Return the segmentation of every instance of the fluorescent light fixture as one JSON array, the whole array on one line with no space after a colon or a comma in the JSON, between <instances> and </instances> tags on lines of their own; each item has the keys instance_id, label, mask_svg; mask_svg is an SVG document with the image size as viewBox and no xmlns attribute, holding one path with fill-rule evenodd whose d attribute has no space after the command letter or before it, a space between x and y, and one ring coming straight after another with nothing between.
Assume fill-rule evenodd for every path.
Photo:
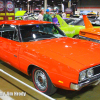
<instances>
[{"instance_id":1,"label":"fluorescent light fixture","mask_svg":"<svg viewBox=\"0 0 100 100\"><path fill-rule=\"evenodd\" d=\"M40 6L42 5L38 5L36 6Z\"/></svg>"}]
</instances>

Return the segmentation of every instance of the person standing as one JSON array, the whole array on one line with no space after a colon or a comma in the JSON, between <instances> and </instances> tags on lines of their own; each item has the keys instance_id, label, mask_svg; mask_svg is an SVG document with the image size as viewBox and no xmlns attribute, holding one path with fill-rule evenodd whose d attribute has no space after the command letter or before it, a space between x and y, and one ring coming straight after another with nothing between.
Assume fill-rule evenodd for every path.
<instances>
[{"instance_id":1,"label":"person standing","mask_svg":"<svg viewBox=\"0 0 100 100\"><path fill-rule=\"evenodd\" d=\"M47 21L52 22L52 17L50 15L50 10L48 9L46 9L46 13L43 18L44 21Z\"/></svg>"},{"instance_id":2,"label":"person standing","mask_svg":"<svg viewBox=\"0 0 100 100\"><path fill-rule=\"evenodd\" d=\"M62 18L66 18L66 13L64 11L62 14Z\"/></svg>"},{"instance_id":3,"label":"person standing","mask_svg":"<svg viewBox=\"0 0 100 100\"><path fill-rule=\"evenodd\" d=\"M42 10L40 10L40 15L39 13L38 19L39 21L43 21L43 17L44 11Z\"/></svg>"}]
</instances>

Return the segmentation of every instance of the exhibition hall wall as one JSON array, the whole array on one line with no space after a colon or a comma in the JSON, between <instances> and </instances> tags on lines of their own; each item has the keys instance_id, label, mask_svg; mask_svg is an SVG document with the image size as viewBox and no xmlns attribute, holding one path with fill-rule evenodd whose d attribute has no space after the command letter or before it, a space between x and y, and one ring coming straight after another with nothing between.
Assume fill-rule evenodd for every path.
<instances>
[{"instance_id":1,"label":"exhibition hall wall","mask_svg":"<svg viewBox=\"0 0 100 100\"><path fill-rule=\"evenodd\" d=\"M82 10L86 10L91 11L89 10L94 11L96 11L100 13L100 0L79 0L77 5L78 9L77 8L78 11Z\"/></svg>"}]
</instances>

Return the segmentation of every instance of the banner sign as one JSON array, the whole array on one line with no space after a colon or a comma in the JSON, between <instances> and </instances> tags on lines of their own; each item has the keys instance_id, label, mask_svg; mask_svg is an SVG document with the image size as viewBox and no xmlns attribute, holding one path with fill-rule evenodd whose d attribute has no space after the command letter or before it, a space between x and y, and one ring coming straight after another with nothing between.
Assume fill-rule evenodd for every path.
<instances>
[{"instance_id":1,"label":"banner sign","mask_svg":"<svg viewBox=\"0 0 100 100\"><path fill-rule=\"evenodd\" d=\"M6 5L5 3L6 11L5 9L6 15L6 20L14 20L15 18L14 6L14 2L11 0L6 0Z\"/></svg>"},{"instance_id":2,"label":"banner sign","mask_svg":"<svg viewBox=\"0 0 100 100\"><path fill-rule=\"evenodd\" d=\"M5 20L5 0L0 0L0 21L3 20Z\"/></svg>"},{"instance_id":3,"label":"banner sign","mask_svg":"<svg viewBox=\"0 0 100 100\"><path fill-rule=\"evenodd\" d=\"M66 13L70 14L72 11L72 9L71 8L67 8L66 10L65 8Z\"/></svg>"},{"instance_id":4,"label":"banner sign","mask_svg":"<svg viewBox=\"0 0 100 100\"><path fill-rule=\"evenodd\" d=\"M14 2L11 0L0 0L0 20L14 20L15 18L15 14L14 7L15 9L14 5Z\"/></svg>"}]
</instances>

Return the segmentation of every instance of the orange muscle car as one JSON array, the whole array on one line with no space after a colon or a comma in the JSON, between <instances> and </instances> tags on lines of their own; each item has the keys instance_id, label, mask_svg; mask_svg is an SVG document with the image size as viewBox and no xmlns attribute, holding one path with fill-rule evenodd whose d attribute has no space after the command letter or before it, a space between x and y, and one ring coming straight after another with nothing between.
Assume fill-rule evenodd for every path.
<instances>
[{"instance_id":1,"label":"orange muscle car","mask_svg":"<svg viewBox=\"0 0 100 100\"><path fill-rule=\"evenodd\" d=\"M40 21L1 21L0 30L0 59L11 65L26 74L32 77L33 82L36 88L40 91L46 94L50 95L52 94L59 88L71 90L79 90L83 87L94 83L99 82L100 76L100 44L98 44L94 42L87 41L79 39L74 39L67 37L66 36L57 26L50 22Z\"/></svg>"},{"instance_id":2,"label":"orange muscle car","mask_svg":"<svg viewBox=\"0 0 100 100\"><path fill-rule=\"evenodd\" d=\"M83 17L85 25L85 29L81 29L79 33L79 37L83 39L85 39L91 41L97 42L100 43L100 28L94 28L89 20L86 15L83 15ZM98 24L100 25L100 21Z\"/></svg>"}]
</instances>

